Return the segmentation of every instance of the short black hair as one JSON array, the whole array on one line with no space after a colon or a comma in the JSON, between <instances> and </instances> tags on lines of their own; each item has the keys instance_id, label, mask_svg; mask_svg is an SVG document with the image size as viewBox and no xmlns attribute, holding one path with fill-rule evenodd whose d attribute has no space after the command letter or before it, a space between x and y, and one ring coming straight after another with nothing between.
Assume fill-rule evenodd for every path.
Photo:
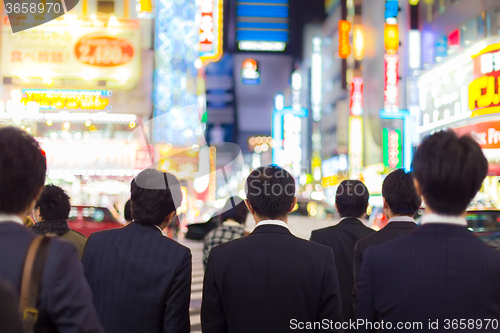
<instances>
[{"instance_id":1,"label":"short black hair","mask_svg":"<svg viewBox=\"0 0 500 333\"><path fill-rule=\"evenodd\" d=\"M246 195L248 201L259 217L267 219L273 219L282 218L286 216L291 208L295 195L295 179L284 169L275 165L268 165L270 166L260 167L254 170L248 177L246 183Z\"/></svg>"},{"instance_id":2,"label":"short black hair","mask_svg":"<svg viewBox=\"0 0 500 333\"><path fill-rule=\"evenodd\" d=\"M411 173L407 173L402 169L397 169L390 173L384 180L382 184L382 195L385 199L391 211L395 215L401 215L413 217L421 205L422 201L421 197L417 194L414 186L412 174Z\"/></svg>"},{"instance_id":3,"label":"short black hair","mask_svg":"<svg viewBox=\"0 0 500 333\"><path fill-rule=\"evenodd\" d=\"M40 210L40 214L44 221L67 220L71 209L70 198L65 191L61 188L57 186L53 185L46 185L43 189L41 194L36 203L35 208L38 208Z\"/></svg>"},{"instance_id":4,"label":"short black hair","mask_svg":"<svg viewBox=\"0 0 500 333\"><path fill-rule=\"evenodd\" d=\"M369 197L369 192L366 186L360 180L344 180L338 186L335 199L337 209L341 217L356 217L361 218L366 213Z\"/></svg>"},{"instance_id":5,"label":"short black hair","mask_svg":"<svg viewBox=\"0 0 500 333\"><path fill-rule=\"evenodd\" d=\"M41 189L45 182L46 170L46 161L45 154L36 140L25 131L15 127L4 127L0 129L0 213L11 214L16 214L25 213L32 201L36 199Z\"/></svg>"},{"instance_id":6,"label":"short black hair","mask_svg":"<svg viewBox=\"0 0 500 333\"><path fill-rule=\"evenodd\" d=\"M431 210L439 214L448 215L459 215L463 213L481 187L488 171L488 162L477 142L471 137L467 135L459 137L454 131L438 131L424 139L415 154L413 161L413 168L414 176L419 184L420 190L426 204Z\"/></svg>"},{"instance_id":7,"label":"short black hair","mask_svg":"<svg viewBox=\"0 0 500 333\"><path fill-rule=\"evenodd\" d=\"M131 201L129 198L126 203L124 207L124 216L125 220L129 222L132 221Z\"/></svg>"},{"instance_id":8,"label":"short black hair","mask_svg":"<svg viewBox=\"0 0 500 333\"><path fill-rule=\"evenodd\" d=\"M243 225L246 221L248 210L243 200L239 197L232 197L227 200L225 205L222 210L221 217L221 221L223 222L229 219L231 219Z\"/></svg>"},{"instance_id":9,"label":"short black hair","mask_svg":"<svg viewBox=\"0 0 500 333\"><path fill-rule=\"evenodd\" d=\"M131 199L133 210L133 219L135 223L146 225L161 225L167 216L176 210L181 205L182 197L179 180L172 174L152 169L145 169L134 178L131 184Z\"/></svg>"}]
</instances>

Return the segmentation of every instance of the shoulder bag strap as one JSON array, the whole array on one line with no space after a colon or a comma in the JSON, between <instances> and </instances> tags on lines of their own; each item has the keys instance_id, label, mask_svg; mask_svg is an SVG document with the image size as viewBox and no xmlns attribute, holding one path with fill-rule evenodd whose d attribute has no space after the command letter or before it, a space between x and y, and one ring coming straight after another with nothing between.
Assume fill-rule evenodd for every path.
<instances>
[{"instance_id":1,"label":"shoulder bag strap","mask_svg":"<svg viewBox=\"0 0 500 333\"><path fill-rule=\"evenodd\" d=\"M34 326L38 318L38 311L36 307L45 265L49 250L52 238L44 236L37 236L31 243L26 254L21 282L21 291L20 296L19 309L26 333L30 333L34 331Z\"/></svg>"}]
</instances>

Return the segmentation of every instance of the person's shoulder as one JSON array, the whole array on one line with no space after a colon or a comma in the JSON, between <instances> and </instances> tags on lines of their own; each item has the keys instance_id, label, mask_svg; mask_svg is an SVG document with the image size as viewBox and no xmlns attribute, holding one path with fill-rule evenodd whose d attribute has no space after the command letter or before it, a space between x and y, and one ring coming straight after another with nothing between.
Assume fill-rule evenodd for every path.
<instances>
[{"instance_id":1,"label":"person's shoulder","mask_svg":"<svg viewBox=\"0 0 500 333\"><path fill-rule=\"evenodd\" d=\"M81 233L75 230L71 229L66 233L66 234L70 235L73 239L74 238L85 241L87 240L87 237Z\"/></svg>"},{"instance_id":2,"label":"person's shoulder","mask_svg":"<svg viewBox=\"0 0 500 333\"><path fill-rule=\"evenodd\" d=\"M338 228L338 224L336 224L334 225L318 229L316 229L312 231L312 234L317 235L327 234L333 232Z\"/></svg>"}]
</instances>

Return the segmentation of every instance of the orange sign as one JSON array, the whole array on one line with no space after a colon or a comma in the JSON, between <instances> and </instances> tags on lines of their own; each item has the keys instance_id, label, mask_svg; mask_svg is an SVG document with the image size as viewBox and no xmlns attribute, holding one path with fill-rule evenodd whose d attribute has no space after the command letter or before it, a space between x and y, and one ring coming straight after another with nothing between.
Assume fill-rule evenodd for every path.
<instances>
[{"instance_id":1,"label":"orange sign","mask_svg":"<svg viewBox=\"0 0 500 333\"><path fill-rule=\"evenodd\" d=\"M126 64L132 60L134 53L134 48L128 41L124 39L106 36L84 36L75 44L75 54L77 59L81 62L88 65L102 67L112 67Z\"/></svg>"},{"instance_id":2,"label":"orange sign","mask_svg":"<svg viewBox=\"0 0 500 333\"><path fill-rule=\"evenodd\" d=\"M474 60L474 74L475 80L469 84L469 109L473 112L472 117L500 112L500 43L498 44L494 44L487 47L477 54L473 56Z\"/></svg>"},{"instance_id":3,"label":"orange sign","mask_svg":"<svg viewBox=\"0 0 500 333\"><path fill-rule=\"evenodd\" d=\"M349 35L351 28L351 23L348 21L344 20L340 20L338 24L339 36L339 46L338 53L340 58L345 59L351 54L351 47L349 43Z\"/></svg>"},{"instance_id":4,"label":"orange sign","mask_svg":"<svg viewBox=\"0 0 500 333\"><path fill-rule=\"evenodd\" d=\"M386 23L384 29L384 38L385 50L386 50L388 54L395 54L398 52L399 44L399 34L398 25L396 24L390 24Z\"/></svg>"},{"instance_id":5,"label":"orange sign","mask_svg":"<svg viewBox=\"0 0 500 333\"><path fill-rule=\"evenodd\" d=\"M484 149L491 149L500 148L500 121L494 121L490 122L484 122L476 124L455 129L453 130L459 135L471 135L480 146Z\"/></svg>"}]
</instances>

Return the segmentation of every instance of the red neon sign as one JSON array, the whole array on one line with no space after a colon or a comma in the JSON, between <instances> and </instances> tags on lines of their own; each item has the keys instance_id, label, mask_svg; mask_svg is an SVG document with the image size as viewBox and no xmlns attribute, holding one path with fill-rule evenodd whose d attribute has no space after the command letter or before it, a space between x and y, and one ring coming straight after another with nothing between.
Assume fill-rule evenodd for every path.
<instances>
[{"instance_id":1,"label":"red neon sign","mask_svg":"<svg viewBox=\"0 0 500 333\"><path fill-rule=\"evenodd\" d=\"M345 20L340 20L338 24L339 36L339 48L338 53L340 58L345 59L351 54L351 47L349 43L349 35L351 28L351 23Z\"/></svg>"},{"instance_id":2,"label":"red neon sign","mask_svg":"<svg viewBox=\"0 0 500 333\"><path fill-rule=\"evenodd\" d=\"M350 95L350 116L361 116L363 112L363 79L360 77L353 77L352 79Z\"/></svg>"},{"instance_id":3,"label":"red neon sign","mask_svg":"<svg viewBox=\"0 0 500 333\"><path fill-rule=\"evenodd\" d=\"M398 68L399 62L399 58L397 54L387 54L384 56L385 68L385 78L384 101L384 108L385 110L397 112L399 109L399 89L398 85L399 81Z\"/></svg>"}]
</instances>

